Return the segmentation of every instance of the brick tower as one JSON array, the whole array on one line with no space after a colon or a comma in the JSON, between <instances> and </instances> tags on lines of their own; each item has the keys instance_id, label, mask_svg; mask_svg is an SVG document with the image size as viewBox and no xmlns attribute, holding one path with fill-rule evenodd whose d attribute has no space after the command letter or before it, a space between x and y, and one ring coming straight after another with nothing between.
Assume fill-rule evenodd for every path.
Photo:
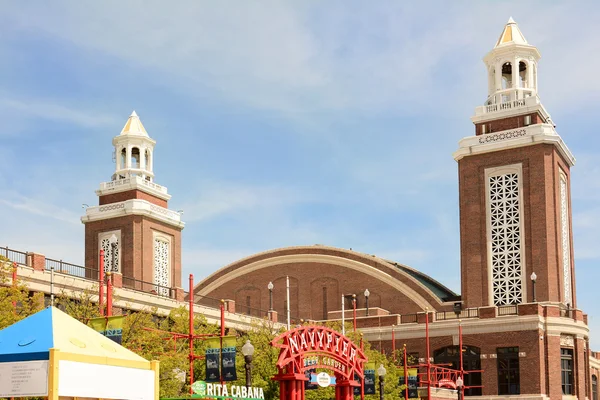
<instances>
[{"instance_id":1,"label":"brick tower","mask_svg":"<svg viewBox=\"0 0 600 400\"><path fill-rule=\"evenodd\" d=\"M485 105L477 107L472 121L475 125L475 135L463 138L454 156L458 163L460 208L462 297L465 307L491 306L548 301L576 307L571 220L570 189L570 168L575 161L571 153L556 131L549 114L540 102L537 83L537 64L540 57L540 52L525 39L512 17L506 25L495 46L484 58L488 80L488 95Z\"/></svg>"},{"instance_id":2,"label":"brick tower","mask_svg":"<svg viewBox=\"0 0 600 400\"><path fill-rule=\"evenodd\" d=\"M153 153L156 142L149 137L135 110L128 119L120 134L112 139L116 169L111 181L102 183L96 193L99 198L99 205L87 208L86 213L81 219L85 226L85 258L87 267L97 271L99 267L99 250L104 249L104 269L113 273L115 286L121 286L154 293L163 296L175 297L175 289L181 287L181 231L184 226L179 213L168 209L168 201L171 197L167 192L167 188L154 183L153 168L154 164Z\"/></svg>"}]
</instances>

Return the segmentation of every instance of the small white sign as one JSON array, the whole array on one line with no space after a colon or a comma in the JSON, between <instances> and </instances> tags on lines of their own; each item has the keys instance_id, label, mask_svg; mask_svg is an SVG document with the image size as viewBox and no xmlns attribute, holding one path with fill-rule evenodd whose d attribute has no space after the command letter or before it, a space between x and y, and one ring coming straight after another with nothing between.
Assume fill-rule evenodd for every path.
<instances>
[{"instance_id":1,"label":"small white sign","mask_svg":"<svg viewBox=\"0 0 600 400\"><path fill-rule=\"evenodd\" d=\"M331 382L331 379L329 375L325 372L322 372L318 373L316 378L317 382L318 385L322 387L326 387L330 386Z\"/></svg>"},{"instance_id":2,"label":"small white sign","mask_svg":"<svg viewBox=\"0 0 600 400\"><path fill-rule=\"evenodd\" d=\"M0 363L0 397L30 397L47 396L48 392L48 360L43 361L10 362Z\"/></svg>"}]
</instances>

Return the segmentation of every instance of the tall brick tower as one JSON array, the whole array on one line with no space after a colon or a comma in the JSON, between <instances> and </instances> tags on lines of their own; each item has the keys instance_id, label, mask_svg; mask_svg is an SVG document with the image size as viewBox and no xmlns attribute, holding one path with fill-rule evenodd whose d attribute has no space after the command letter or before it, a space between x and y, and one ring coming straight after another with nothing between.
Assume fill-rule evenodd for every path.
<instances>
[{"instance_id":1,"label":"tall brick tower","mask_svg":"<svg viewBox=\"0 0 600 400\"><path fill-rule=\"evenodd\" d=\"M99 250L104 249L104 269L113 273L115 285L151 292L164 296L175 296L175 288L181 287L181 231L184 226L179 213L168 209L168 201L171 197L167 192L167 188L154 183L153 167L154 163L153 153L156 142L149 137L135 110L128 119L120 134L112 139L116 169L111 181L102 183L96 193L99 198L99 206L87 208L86 213L81 219L85 226L85 252L86 268L99 269Z\"/></svg>"},{"instance_id":2,"label":"tall brick tower","mask_svg":"<svg viewBox=\"0 0 600 400\"><path fill-rule=\"evenodd\" d=\"M485 105L477 107L472 120L475 125L475 135L463 138L454 156L458 163L459 175L462 298L465 307L492 306L533 302L535 285L535 301L548 301L576 306L571 220L570 187L570 167L574 165L574 157L556 131L549 114L540 102L537 83L537 64L540 57L540 52L526 41L512 17L504 28L495 46L484 58L488 80L488 95Z\"/></svg>"}]
</instances>

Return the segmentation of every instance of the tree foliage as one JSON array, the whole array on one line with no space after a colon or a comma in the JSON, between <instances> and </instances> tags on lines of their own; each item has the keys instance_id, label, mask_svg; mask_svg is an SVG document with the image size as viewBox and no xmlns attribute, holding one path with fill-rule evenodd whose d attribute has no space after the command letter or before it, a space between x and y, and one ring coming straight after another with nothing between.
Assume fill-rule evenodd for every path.
<instances>
[{"instance_id":1,"label":"tree foliage","mask_svg":"<svg viewBox=\"0 0 600 400\"><path fill-rule=\"evenodd\" d=\"M44 298L42 293L37 293L30 295L27 285L22 282L18 277L13 283L13 264L6 258L0 255L0 329L3 329L42 309L44 305Z\"/></svg>"}]
</instances>

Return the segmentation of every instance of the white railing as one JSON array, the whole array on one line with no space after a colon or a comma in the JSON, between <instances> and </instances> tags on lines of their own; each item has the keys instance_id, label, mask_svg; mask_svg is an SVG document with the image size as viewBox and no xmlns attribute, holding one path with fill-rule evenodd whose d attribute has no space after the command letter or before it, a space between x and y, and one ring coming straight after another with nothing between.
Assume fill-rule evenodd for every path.
<instances>
[{"instance_id":1,"label":"white railing","mask_svg":"<svg viewBox=\"0 0 600 400\"><path fill-rule=\"evenodd\" d=\"M118 188L122 186L126 186L134 184L147 186L153 189L162 193L167 193L167 188L149 181L139 176L134 177L126 178L108 182L101 183L100 188L102 190L106 190Z\"/></svg>"}]
</instances>

